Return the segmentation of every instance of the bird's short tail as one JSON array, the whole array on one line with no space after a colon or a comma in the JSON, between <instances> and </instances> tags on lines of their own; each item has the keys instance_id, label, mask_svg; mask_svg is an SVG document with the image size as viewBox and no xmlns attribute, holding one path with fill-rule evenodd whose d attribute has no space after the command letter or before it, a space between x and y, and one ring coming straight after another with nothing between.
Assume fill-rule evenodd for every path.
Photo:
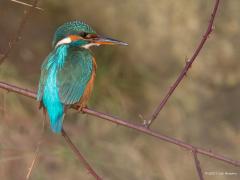
<instances>
[{"instance_id":1,"label":"bird's short tail","mask_svg":"<svg viewBox=\"0 0 240 180\"><path fill-rule=\"evenodd\" d=\"M46 107L49 117L50 121L50 126L53 132L58 133L60 133L62 129L62 127L64 116L64 109L63 105L59 103L55 103L50 106Z\"/></svg>"}]
</instances>

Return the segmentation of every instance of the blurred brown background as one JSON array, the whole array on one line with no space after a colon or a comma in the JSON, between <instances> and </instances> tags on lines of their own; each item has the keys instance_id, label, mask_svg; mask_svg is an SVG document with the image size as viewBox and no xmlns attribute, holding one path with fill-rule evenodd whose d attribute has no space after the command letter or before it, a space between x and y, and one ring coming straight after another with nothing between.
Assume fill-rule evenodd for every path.
<instances>
[{"instance_id":1,"label":"blurred brown background","mask_svg":"<svg viewBox=\"0 0 240 180\"><path fill-rule=\"evenodd\" d=\"M44 12L35 10L25 27L21 42L14 49L10 55L0 67L0 80L31 89L37 89L41 63L51 50L51 41L55 29L64 22L72 20L82 20L91 25L97 32L129 43L128 47L107 47L93 48L98 64L97 77L93 95L90 101L89 107L140 123L142 122L141 116L147 119L175 79L184 65L186 57L190 57L206 28L214 1L190 0L101 0L70 0L66 1L50 0L40 0L39 6L44 8ZM152 127L156 131L185 141L201 147L208 148L236 159L240 160L240 110L240 65L239 61L240 53L240 0L235 0L221 2L219 11L216 18L215 29L184 81L177 89ZM189 180L198 179L191 153L178 147L155 139L126 128L118 126L91 116L79 114L70 110L65 119L64 125L66 130L91 164L103 178L113 180ZM36 102L28 98L0 90L0 179L7 180L18 180L24 179L33 158L35 149L41 135L42 121L44 117ZM54 135L48 128L45 133L44 140L40 150L40 156L36 163L32 173L31 179L37 180L66 179L80 179L87 180L93 179L87 172L69 149L60 135ZM5 0L0 0L0 52L2 53L7 49L9 40L16 30L23 15L24 6ZM216 180L240 180L240 169L206 157L200 156L203 172L222 172L237 173L237 175L219 175L213 176L205 175L205 179Z\"/></svg>"}]
</instances>

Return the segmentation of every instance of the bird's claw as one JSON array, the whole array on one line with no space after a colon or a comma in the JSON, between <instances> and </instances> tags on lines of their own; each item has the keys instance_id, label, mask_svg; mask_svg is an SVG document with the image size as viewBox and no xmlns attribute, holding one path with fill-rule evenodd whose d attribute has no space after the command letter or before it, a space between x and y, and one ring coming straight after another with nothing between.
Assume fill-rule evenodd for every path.
<instances>
[{"instance_id":1,"label":"bird's claw","mask_svg":"<svg viewBox=\"0 0 240 180\"><path fill-rule=\"evenodd\" d=\"M79 106L77 110L82 113L85 114L84 110L82 109L87 108L88 108L86 104L85 106Z\"/></svg>"}]
</instances>

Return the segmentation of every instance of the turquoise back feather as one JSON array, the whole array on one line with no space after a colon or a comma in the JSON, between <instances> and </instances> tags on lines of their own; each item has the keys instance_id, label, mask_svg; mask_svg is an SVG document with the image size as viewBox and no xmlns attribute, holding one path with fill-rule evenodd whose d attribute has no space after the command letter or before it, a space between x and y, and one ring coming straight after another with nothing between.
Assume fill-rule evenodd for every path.
<instances>
[{"instance_id":1,"label":"turquoise back feather","mask_svg":"<svg viewBox=\"0 0 240 180\"><path fill-rule=\"evenodd\" d=\"M58 73L57 77L58 81L57 80L57 85L59 88L59 92L61 100L65 105L72 104L79 102L83 94L87 84L91 77L93 70L93 58L89 50L77 48L71 48L69 49L67 58L65 63L63 67Z\"/></svg>"},{"instance_id":2,"label":"turquoise back feather","mask_svg":"<svg viewBox=\"0 0 240 180\"><path fill-rule=\"evenodd\" d=\"M89 50L78 48L71 47L68 45L62 45L57 48L47 57L42 66L37 99L42 102L48 113L50 121L51 129L57 133L61 131L64 114L65 105L70 105L78 102L82 96L93 71L93 58Z\"/></svg>"},{"instance_id":3,"label":"turquoise back feather","mask_svg":"<svg viewBox=\"0 0 240 180\"><path fill-rule=\"evenodd\" d=\"M57 74L60 69L62 69L65 60L67 56L67 52L68 48L67 46L60 46L51 53L49 55L42 65L42 71L39 86L38 94L37 99L42 101L42 102L48 113L50 121L50 125L53 132L58 133L61 131L64 114L64 106L61 101L60 98L59 93L59 89L57 86Z\"/></svg>"}]
</instances>

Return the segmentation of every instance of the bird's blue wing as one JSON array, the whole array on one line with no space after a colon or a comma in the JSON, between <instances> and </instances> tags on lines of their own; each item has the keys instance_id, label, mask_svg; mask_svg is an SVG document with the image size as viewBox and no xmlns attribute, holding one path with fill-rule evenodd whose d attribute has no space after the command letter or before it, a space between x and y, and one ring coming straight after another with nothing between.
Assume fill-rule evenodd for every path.
<instances>
[{"instance_id":1,"label":"bird's blue wing","mask_svg":"<svg viewBox=\"0 0 240 180\"><path fill-rule=\"evenodd\" d=\"M38 87L37 98L38 101L41 101L43 96L44 92L45 85L48 77L49 72L49 68L48 67L50 63L49 60L51 60L54 55L53 53L50 53L44 61L41 67L41 74Z\"/></svg>"},{"instance_id":2,"label":"bird's blue wing","mask_svg":"<svg viewBox=\"0 0 240 180\"><path fill-rule=\"evenodd\" d=\"M43 63L41 69L41 76L40 78L37 99L42 102L42 104L47 111L49 116L51 128L53 132L59 133L61 131L64 114L64 105L61 101L61 100L59 96L59 90L57 86L57 74L64 64L64 62L67 56L67 52L68 48L67 46L62 46L58 48L53 50L48 56Z\"/></svg>"},{"instance_id":3,"label":"bird's blue wing","mask_svg":"<svg viewBox=\"0 0 240 180\"><path fill-rule=\"evenodd\" d=\"M93 58L91 54L88 50L79 50L70 49L67 56L63 66L59 69L57 76L57 85L59 89L59 95L62 103L66 105L73 104L78 102L82 96L87 85L91 77L93 69Z\"/></svg>"}]
</instances>

